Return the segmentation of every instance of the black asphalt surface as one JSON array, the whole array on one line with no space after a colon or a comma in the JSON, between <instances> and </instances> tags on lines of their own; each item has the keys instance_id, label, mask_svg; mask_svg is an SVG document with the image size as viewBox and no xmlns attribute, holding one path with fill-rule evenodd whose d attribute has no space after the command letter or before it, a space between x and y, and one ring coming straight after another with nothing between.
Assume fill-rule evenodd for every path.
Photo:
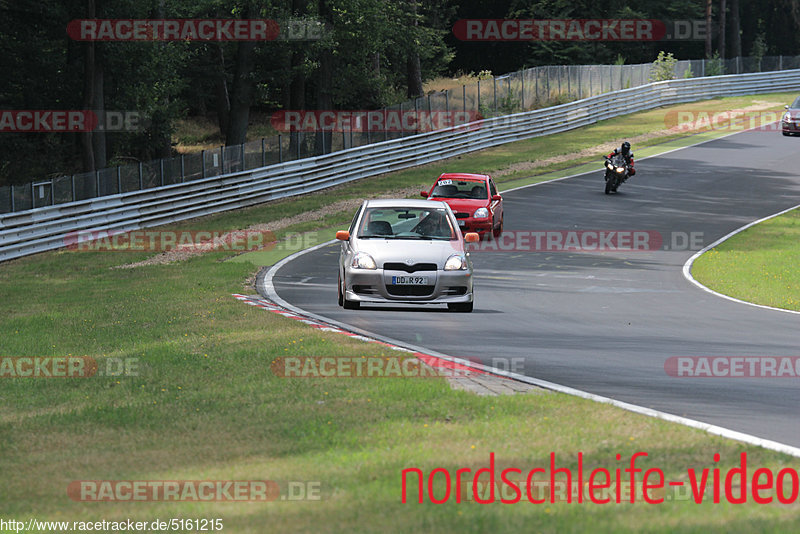
<instances>
[{"instance_id":1,"label":"black asphalt surface","mask_svg":"<svg viewBox=\"0 0 800 534\"><path fill-rule=\"evenodd\" d=\"M682 276L682 266L697 250L745 224L800 203L800 138L786 138L775 132L746 132L637 162L637 175L621 187L618 194L605 196L599 161L598 172L505 193L505 231L582 230L654 230L664 236L664 246L694 232L697 244L694 249L590 253L548 252L475 252L475 311L471 314L449 313L444 307L372 308L350 311L336 306L337 245L327 246L289 262L277 272L272 282L281 298L298 307L371 332L458 357L471 357L491 364L493 357L512 364L523 374L620 400L800 447L800 378L673 378L665 372L665 361L672 356L800 356L800 315L758 308L717 297L694 286Z\"/></svg>"}]
</instances>

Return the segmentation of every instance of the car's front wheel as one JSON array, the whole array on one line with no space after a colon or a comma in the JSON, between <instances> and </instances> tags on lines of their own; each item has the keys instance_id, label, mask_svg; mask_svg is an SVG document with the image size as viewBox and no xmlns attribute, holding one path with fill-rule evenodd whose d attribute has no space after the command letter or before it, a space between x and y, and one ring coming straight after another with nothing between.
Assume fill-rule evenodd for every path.
<instances>
[{"instance_id":1,"label":"car's front wheel","mask_svg":"<svg viewBox=\"0 0 800 534\"><path fill-rule=\"evenodd\" d=\"M462 312L469 313L473 311L473 307L474 303L472 301L467 303L448 303L448 310L455 312Z\"/></svg>"},{"instance_id":2,"label":"car's front wheel","mask_svg":"<svg viewBox=\"0 0 800 534\"><path fill-rule=\"evenodd\" d=\"M344 298L341 280L341 275L339 274L337 278L337 289L338 305L341 307L345 306L344 305Z\"/></svg>"},{"instance_id":3,"label":"car's front wheel","mask_svg":"<svg viewBox=\"0 0 800 534\"><path fill-rule=\"evenodd\" d=\"M502 236L503 230L503 222L504 218L505 217L501 216L501 220L499 225L493 232L494 238L499 238Z\"/></svg>"},{"instance_id":4,"label":"car's front wheel","mask_svg":"<svg viewBox=\"0 0 800 534\"><path fill-rule=\"evenodd\" d=\"M343 282L340 286L342 305L344 309L353 310L360 308L360 302L356 301L348 301L346 294L346 280L343 280Z\"/></svg>"}]
</instances>

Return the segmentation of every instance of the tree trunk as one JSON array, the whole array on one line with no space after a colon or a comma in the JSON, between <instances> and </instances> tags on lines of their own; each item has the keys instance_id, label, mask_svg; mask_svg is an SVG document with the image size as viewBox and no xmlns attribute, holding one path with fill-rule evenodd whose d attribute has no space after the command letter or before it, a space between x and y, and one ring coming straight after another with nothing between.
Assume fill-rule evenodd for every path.
<instances>
[{"instance_id":1,"label":"tree trunk","mask_svg":"<svg viewBox=\"0 0 800 534\"><path fill-rule=\"evenodd\" d=\"M256 43L243 41L238 43L234 80L230 100L230 118L226 138L226 145L231 146L245 143L249 119L249 114L253 89L252 73L253 67L253 54Z\"/></svg>"},{"instance_id":2,"label":"tree trunk","mask_svg":"<svg viewBox=\"0 0 800 534\"><path fill-rule=\"evenodd\" d=\"M223 47L218 43L216 46L216 58L218 62L218 74L214 81L216 98L217 121L221 135L226 135L228 130L230 119L230 99L228 89Z\"/></svg>"},{"instance_id":3,"label":"tree trunk","mask_svg":"<svg viewBox=\"0 0 800 534\"><path fill-rule=\"evenodd\" d=\"M416 30L418 25L417 16L417 5L416 0L410 0L411 13L413 19L410 43L411 43L411 48L408 53L407 60L407 97L414 98L423 95L420 59L415 38Z\"/></svg>"},{"instance_id":4,"label":"tree trunk","mask_svg":"<svg viewBox=\"0 0 800 534\"><path fill-rule=\"evenodd\" d=\"M102 55L99 43L90 41L85 43L84 56L84 72L83 109L94 111L99 120L104 120L103 82ZM84 172L91 172L106 166L106 140L104 131L99 127L94 130L81 133L81 154ZM97 18L97 8L95 0L87 0L87 18Z\"/></svg>"},{"instance_id":5,"label":"tree trunk","mask_svg":"<svg viewBox=\"0 0 800 534\"><path fill-rule=\"evenodd\" d=\"M720 0L720 22L719 53L721 58L724 59L726 58L726 11L727 7L726 4L726 0Z\"/></svg>"},{"instance_id":6,"label":"tree trunk","mask_svg":"<svg viewBox=\"0 0 800 534\"><path fill-rule=\"evenodd\" d=\"M739 0L731 0L731 43L732 55L735 57L742 57L741 38L741 30L739 6Z\"/></svg>"},{"instance_id":7,"label":"tree trunk","mask_svg":"<svg viewBox=\"0 0 800 534\"><path fill-rule=\"evenodd\" d=\"M712 54L712 19L712 0L706 0L705 18L706 26L705 55L706 59L710 59Z\"/></svg>"},{"instance_id":8,"label":"tree trunk","mask_svg":"<svg viewBox=\"0 0 800 534\"><path fill-rule=\"evenodd\" d=\"M319 53L319 61L317 91L317 100L316 105L318 110L332 110L333 105L332 98L333 76L333 54L331 49L326 47ZM318 132L316 136L316 152L323 154L331 152L331 132ZM323 22L332 26L333 22L333 15L330 8L325 0L319 0L319 13Z\"/></svg>"}]
</instances>

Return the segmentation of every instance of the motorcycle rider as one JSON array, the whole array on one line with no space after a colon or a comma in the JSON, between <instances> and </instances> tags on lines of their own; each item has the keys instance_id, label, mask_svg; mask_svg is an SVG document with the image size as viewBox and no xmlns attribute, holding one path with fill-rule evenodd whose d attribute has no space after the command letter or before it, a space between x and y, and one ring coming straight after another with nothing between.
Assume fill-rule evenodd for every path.
<instances>
[{"instance_id":1,"label":"motorcycle rider","mask_svg":"<svg viewBox=\"0 0 800 534\"><path fill-rule=\"evenodd\" d=\"M631 146L628 141L624 141L620 148L615 148L613 152L606 156L606 159L611 159L614 155L622 154L629 168L628 176L634 176L636 172L634 166L634 153L630 150Z\"/></svg>"}]
</instances>

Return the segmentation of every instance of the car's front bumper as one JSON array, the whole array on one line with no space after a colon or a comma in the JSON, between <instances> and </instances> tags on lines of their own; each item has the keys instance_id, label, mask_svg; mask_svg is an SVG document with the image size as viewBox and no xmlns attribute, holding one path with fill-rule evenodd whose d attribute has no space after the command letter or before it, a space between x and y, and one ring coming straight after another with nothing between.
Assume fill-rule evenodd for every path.
<instances>
[{"instance_id":1,"label":"car's front bumper","mask_svg":"<svg viewBox=\"0 0 800 534\"><path fill-rule=\"evenodd\" d=\"M417 303L431 304L464 303L473 302L473 278L471 270L448 271L421 271L410 273L404 271L379 269L373 270L355 269L348 267L345 272L346 285L345 290L347 300L368 303ZM419 276L428 278L425 285L400 285L392 284L392 276Z\"/></svg>"},{"instance_id":2,"label":"car's front bumper","mask_svg":"<svg viewBox=\"0 0 800 534\"><path fill-rule=\"evenodd\" d=\"M792 121L789 122L781 121L781 128L783 132L792 133L800 133L800 122Z\"/></svg>"},{"instance_id":3,"label":"car's front bumper","mask_svg":"<svg viewBox=\"0 0 800 534\"><path fill-rule=\"evenodd\" d=\"M475 219L471 217L467 218L458 219L459 227L462 233L472 232L476 232L483 235L493 230L492 220L487 218L481 219Z\"/></svg>"}]
</instances>

